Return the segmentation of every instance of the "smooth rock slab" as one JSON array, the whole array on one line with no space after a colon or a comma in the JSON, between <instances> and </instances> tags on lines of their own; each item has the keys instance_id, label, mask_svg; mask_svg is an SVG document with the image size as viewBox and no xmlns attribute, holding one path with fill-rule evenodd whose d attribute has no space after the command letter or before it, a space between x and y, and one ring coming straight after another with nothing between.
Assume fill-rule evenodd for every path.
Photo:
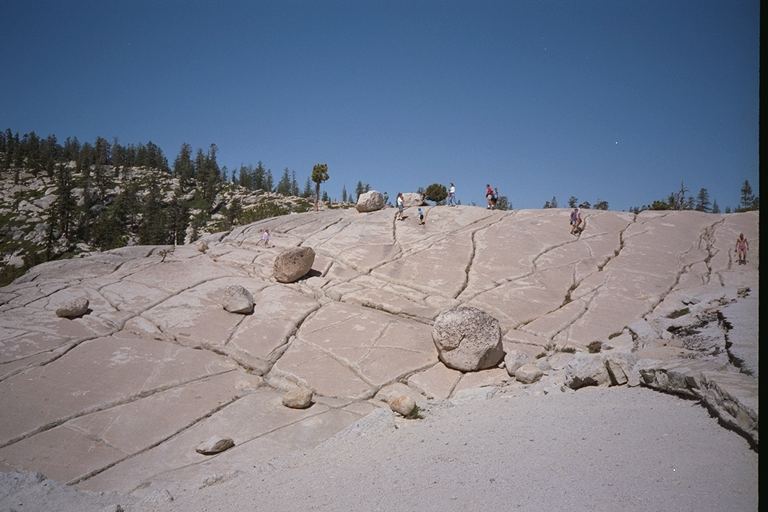
<instances>
[{"instance_id":1,"label":"smooth rock slab","mask_svg":"<svg viewBox=\"0 0 768 512\"><path fill-rule=\"evenodd\" d=\"M273 267L275 279L279 282L284 283L291 283L296 281L308 273L312 267L315 256L315 251L309 247L296 247L285 250L275 258Z\"/></svg>"},{"instance_id":2,"label":"smooth rock slab","mask_svg":"<svg viewBox=\"0 0 768 512\"><path fill-rule=\"evenodd\" d=\"M441 313L435 321L432 333L432 337L439 354L439 358L447 366L464 372L481 370L497 366L504 356L501 339L501 333L498 321L486 313L474 307L459 307Z\"/></svg>"}]
</instances>

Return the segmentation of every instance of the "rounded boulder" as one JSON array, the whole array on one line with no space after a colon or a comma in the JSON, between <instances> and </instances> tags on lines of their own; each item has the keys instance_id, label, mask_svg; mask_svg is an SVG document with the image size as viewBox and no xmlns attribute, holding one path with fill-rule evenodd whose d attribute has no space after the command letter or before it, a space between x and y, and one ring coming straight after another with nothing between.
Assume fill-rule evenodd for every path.
<instances>
[{"instance_id":1,"label":"rounded boulder","mask_svg":"<svg viewBox=\"0 0 768 512\"><path fill-rule=\"evenodd\" d=\"M382 209L385 205L384 197L382 193L374 190L360 194L356 206L357 211L363 213L376 211Z\"/></svg>"},{"instance_id":2,"label":"rounded boulder","mask_svg":"<svg viewBox=\"0 0 768 512\"><path fill-rule=\"evenodd\" d=\"M274 261L274 276L277 281L283 283L289 283L297 281L309 272L314 261L315 253L313 249L309 247L294 247L284 251L277 256Z\"/></svg>"},{"instance_id":3,"label":"rounded boulder","mask_svg":"<svg viewBox=\"0 0 768 512\"><path fill-rule=\"evenodd\" d=\"M464 372L482 370L497 366L504 356L501 332L498 320L483 311L473 307L462 306L445 311L440 314L435 321L432 332L433 341L438 351L439 358L446 366Z\"/></svg>"}]
</instances>

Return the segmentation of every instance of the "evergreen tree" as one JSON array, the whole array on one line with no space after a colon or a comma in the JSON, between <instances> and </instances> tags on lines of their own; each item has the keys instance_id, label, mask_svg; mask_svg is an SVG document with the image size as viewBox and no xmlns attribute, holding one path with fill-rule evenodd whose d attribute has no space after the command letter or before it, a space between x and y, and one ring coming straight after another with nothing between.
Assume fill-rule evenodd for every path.
<instances>
[{"instance_id":1,"label":"evergreen tree","mask_svg":"<svg viewBox=\"0 0 768 512\"><path fill-rule=\"evenodd\" d=\"M355 191L356 196L355 201L359 200L360 195L361 195L365 192L365 188L362 182L358 180Z\"/></svg>"},{"instance_id":2,"label":"evergreen tree","mask_svg":"<svg viewBox=\"0 0 768 512\"><path fill-rule=\"evenodd\" d=\"M347 203L347 193L345 185L343 185L342 190L342 203Z\"/></svg>"},{"instance_id":3,"label":"evergreen tree","mask_svg":"<svg viewBox=\"0 0 768 512\"><path fill-rule=\"evenodd\" d=\"M311 180L309 176L308 176L306 180L304 189L301 197L308 198L312 197Z\"/></svg>"},{"instance_id":4,"label":"evergreen tree","mask_svg":"<svg viewBox=\"0 0 768 512\"><path fill-rule=\"evenodd\" d=\"M712 213L717 214L721 213L720 208L718 204L716 199L715 199L712 204L712 210L711 208Z\"/></svg>"},{"instance_id":5,"label":"evergreen tree","mask_svg":"<svg viewBox=\"0 0 768 512\"><path fill-rule=\"evenodd\" d=\"M253 190L262 190L271 191L271 182L269 187L267 187L267 181L266 176L267 172L263 165L260 160L253 172Z\"/></svg>"},{"instance_id":6,"label":"evergreen tree","mask_svg":"<svg viewBox=\"0 0 768 512\"><path fill-rule=\"evenodd\" d=\"M174 162L173 169L173 175L179 179L180 186L182 191L186 191L191 187L195 172L195 167L192 161L192 147L187 143L183 143Z\"/></svg>"},{"instance_id":7,"label":"evergreen tree","mask_svg":"<svg viewBox=\"0 0 768 512\"><path fill-rule=\"evenodd\" d=\"M263 189L270 192L274 191L274 187L273 176L271 170L272 169L267 169L264 176Z\"/></svg>"},{"instance_id":8,"label":"evergreen tree","mask_svg":"<svg viewBox=\"0 0 768 512\"><path fill-rule=\"evenodd\" d=\"M291 186L290 195L293 196L298 197L299 195L299 188L297 180L295 171L291 171Z\"/></svg>"},{"instance_id":9,"label":"evergreen tree","mask_svg":"<svg viewBox=\"0 0 768 512\"><path fill-rule=\"evenodd\" d=\"M609 206L607 201L598 199L596 203L594 204L594 208L598 210L608 210Z\"/></svg>"},{"instance_id":10,"label":"evergreen tree","mask_svg":"<svg viewBox=\"0 0 768 512\"><path fill-rule=\"evenodd\" d=\"M570 196L568 200L568 206L571 208L575 208L577 205L577 198L574 196Z\"/></svg>"},{"instance_id":11,"label":"evergreen tree","mask_svg":"<svg viewBox=\"0 0 768 512\"><path fill-rule=\"evenodd\" d=\"M149 192L145 198L142 209L142 222L139 231L139 243L143 245L159 245L168 243L169 239L168 234L166 213L163 208L160 190L157 184L153 183L150 188Z\"/></svg>"},{"instance_id":12,"label":"evergreen tree","mask_svg":"<svg viewBox=\"0 0 768 512\"><path fill-rule=\"evenodd\" d=\"M320 188L321 184L329 179L328 168L327 164L324 163L320 164L314 164L311 176L312 181L316 183L315 201L316 211L320 210L319 209L319 204L318 200L320 195Z\"/></svg>"},{"instance_id":13,"label":"evergreen tree","mask_svg":"<svg viewBox=\"0 0 768 512\"><path fill-rule=\"evenodd\" d=\"M741 189L741 196L740 205L737 211L746 211L754 209L755 203L755 197L752 190L751 186L748 180L745 181Z\"/></svg>"},{"instance_id":14,"label":"evergreen tree","mask_svg":"<svg viewBox=\"0 0 768 512\"><path fill-rule=\"evenodd\" d=\"M498 197L496 205L496 209L499 210L508 210L512 209L512 208L511 204L510 204L507 196L502 195Z\"/></svg>"},{"instance_id":15,"label":"evergreen tree","mask_svg":"<svg viewBox=\"0 0 768 512\"><path fill-rule=\"evenodd\" d=\"M433 183L426 188L424 195L425 199L433 201L437 204L441 204L448 197L448 192L445 186L437 183Z\"/></svg>"},{"instance_id":16,"label":"evergreen tree","mask_svg":"<svg viewBox=\"0 0 768 512\"><path fill-rule=\"evenodd\" d=\"M291 191L291 180L289 174L289 169L285 168L283 172L282 176L277 185L276 192L282 195L286 196L290 195Z\"/></svg>"},{"instance_id":17,"label":"evergreen tree","mask_svg":"<svg viewBox=\"0 0 768 512\"><path fill-rule=\"evenodd\" d=\"M698 193L696 202L695 206L695 210L703 212L707 212L711 211L711 205L708 192L706 188L701 188Z\"/></svg>"}]
</instances>

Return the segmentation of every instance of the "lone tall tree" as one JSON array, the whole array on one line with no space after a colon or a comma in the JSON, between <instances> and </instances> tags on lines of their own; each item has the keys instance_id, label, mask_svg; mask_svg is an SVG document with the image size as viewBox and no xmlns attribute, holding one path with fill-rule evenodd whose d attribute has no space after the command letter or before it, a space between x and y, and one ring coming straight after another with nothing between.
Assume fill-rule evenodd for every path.
<instances>
[{"instance_id":1,"label":"lone tall tree","mask_svg":"<svg viewBox=\"0 0 768 512\"><path fill-rule=\"evenodd\" d=\"M315 201L316 211L320 210L319 209L320 189L321 184L329 179L328 168L327 164L323 163L324 164L315 164L313 168L312 173L311 180L315 183L316 187L315 196Z\"/></svg>"}]
</instances>

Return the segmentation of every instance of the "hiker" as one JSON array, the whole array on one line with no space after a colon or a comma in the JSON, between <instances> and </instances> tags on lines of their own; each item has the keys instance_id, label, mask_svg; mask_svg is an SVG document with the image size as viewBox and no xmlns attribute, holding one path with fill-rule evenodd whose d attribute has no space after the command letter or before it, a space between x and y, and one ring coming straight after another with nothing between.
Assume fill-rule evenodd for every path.
<instances>
[{"instance_id":1,"label":"hiker","mask_svg":"<svg viewBox=\"0 0 768 512\"><path fill-rule=\"evenodd\" d=\"M738 259L738 264L746 264L746 255L749 248L748 242L743 233L741 233L737 239L735 249Z\"/></svg>"},{"instance_id":2,"label":"hiker","mask_svg":"<svg viewBox=\"0 0 768 512\"><path fill-rule=\"evenodd\" d=\"M403 220L404 198L402 192L398 192L396 199L396 203L398 211L396 215L395 220Z\"/></svg>"},{"instance_id":3,"label":"hiker","mask_svg":"<svg viewBox=\"0 0 768 512\"><path fill-rule=\"evenodd\" d=\"M579 207L574 207L570 215L571 234L580 234L583 228L581 223L583 222L580 211Z\"/></svg>"},{"instance_id":4,"label":"hiker","mask_svg":"<svg viewBox=\"0 0 768 512\"><path fill-rule=\"evenodd\" d=\"M451 182L449 187L448 194L448 205L451 206L456 206L455 191L455 187L453 182Z\"/></svg>"},{"instance_id":5,"label":"hiker","mask_svg":"<svg viewBox=\"0 0 768 512\"><path fill-rule=\"evenodd\" d=\"M425 223L425 217L423 209L420 207L419 206L418 211L419 224L424 225Z\"/></svg>"},{"instance_id":6,"label":"hiker","mask_svg":"<svg viewBox=\"0 0 768 512\"><path fill-rule=\"evenodd\" d=\"M269 229L265 229L262 234L259 241L255 244L258 246L258 245L263 242L265 247L269 247L270 235Z\"/></svg>"},{"instance_id":7,"label":"hiker","mask_svg":"<svg viewBox=\"0 0 768 512\"><path fill-rule=\"evenodd\" d=\"M494 190L489 183L488 185L487 183L486 193L487 205L487 209L491 209L495 208L496 202L496 198Z\"/></svg>"}]
</instances>

